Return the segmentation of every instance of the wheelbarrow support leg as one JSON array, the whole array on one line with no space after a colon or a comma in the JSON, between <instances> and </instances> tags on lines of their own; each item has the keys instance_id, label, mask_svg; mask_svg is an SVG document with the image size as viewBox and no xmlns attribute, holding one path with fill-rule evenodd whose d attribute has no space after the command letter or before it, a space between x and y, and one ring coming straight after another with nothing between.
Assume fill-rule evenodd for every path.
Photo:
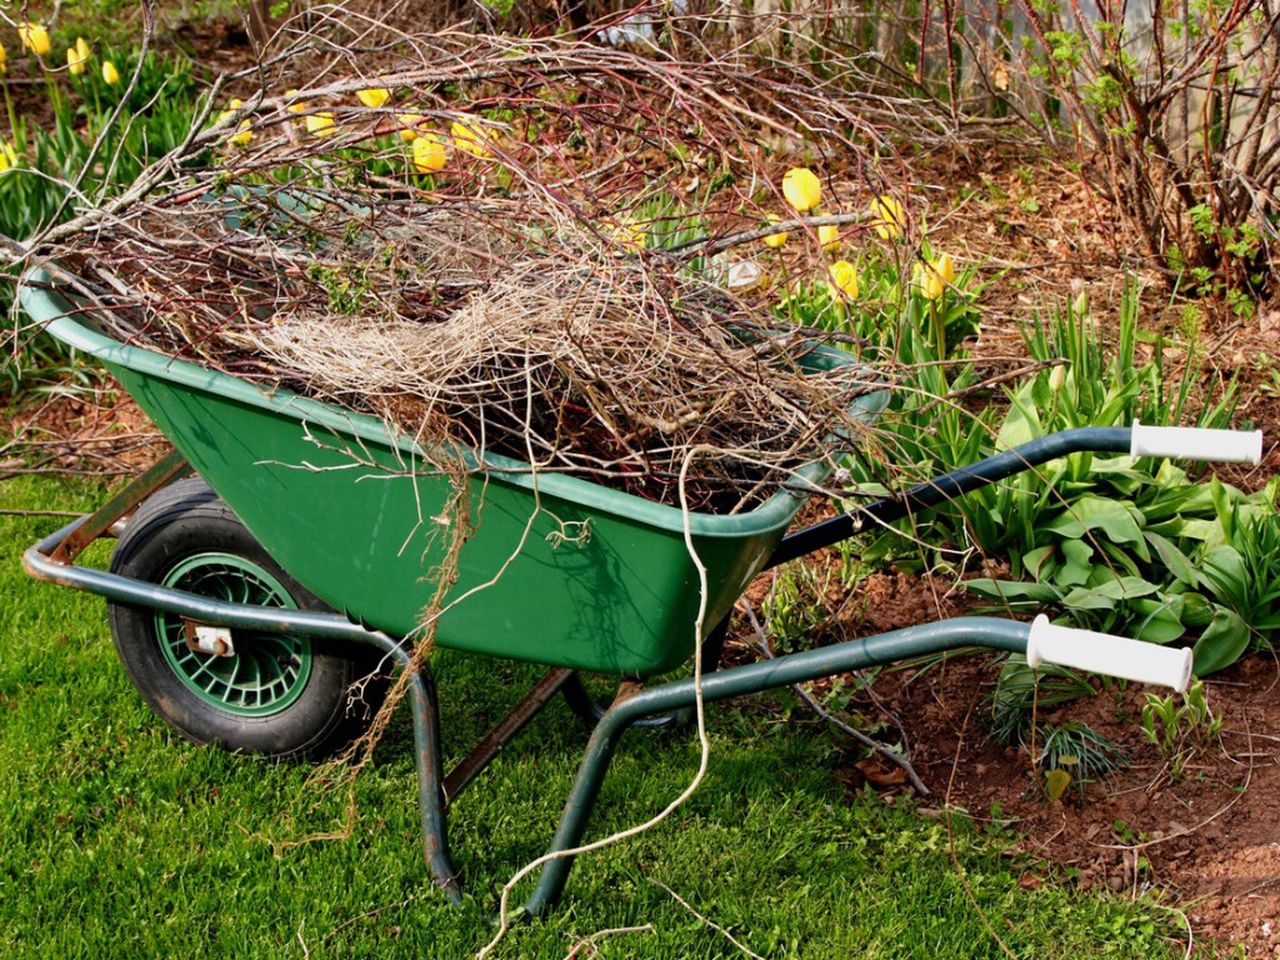
<instances>
[{"instance_id":1,"label":"wheelbarrow support leg","mask_svg":"<svg viewBox=\"0 0 1280 960\"><path fill-rule=\"evenodd\" d=\"M419 804L425 856L434 881L443 891L450 902L457 904L462 901L460 886L448 852L444 788L443 762L439 732L440 726L437 691L434 679L427 664L419 663L410 679L419 794ZM402 668L407 668L410 657L397 647L397 652L403 656Z\"/></svg>"}]
</instances>

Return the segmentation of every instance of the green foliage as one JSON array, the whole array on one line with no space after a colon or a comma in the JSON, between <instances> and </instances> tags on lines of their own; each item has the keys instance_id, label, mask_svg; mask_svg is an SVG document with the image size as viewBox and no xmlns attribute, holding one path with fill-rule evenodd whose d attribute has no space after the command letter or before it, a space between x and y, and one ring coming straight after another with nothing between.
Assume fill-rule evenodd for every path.
<instances>
[{"instance_id":1,"label":"green foliage","mask_svg":"<svg viewBox=\"0 0 1280 960\"><path fill-rule=\"evenodd\" d=\"M76 95L72 99L53 76L47 78L49 99L54 111L52 127L35 127L24 117L10 114L12 141L19 163L0 176L0 234L20 239L31 236L57 216L64 218L72 215L68 188L56 180L73 180L93 157L80 190L91 199L105 197L132 183L146 163L172 150L184 140L194 116L197 88L189 60L149 55L142 67L138 85L122 111L120 122L106 130L106 123L136 64L136 56L125 51L98 51L81 78L66 77ZM119 86L106 85L98 67L104 59L113 60L121 75ZM91 154L93 143L106 131L99 151Z\"/></svg>"},{"instance_id":2,"label":"green foliage","mask_svg":"<svg viewBox=\"0 0 1280 960\"><path fill-rule=\"evenodd\" d=\"M1045 777L1046 794L1050 800L1058 800L1069 786L1075 785L1082 803L1088 783L1106 778L1116 771L1129 766L1128 756L1122 748L1083 723L1068 722L1058 726L1047 726L1038 731L1042 749L1037 762Z\"/></svg>"},{"instance_id":3,"label":"green foliage","mask_svg":"<svg viewBox=\"0 0 1280 960\"><path fill-rule=\"evenodd\" d=\"M97 50L82 77L46 78L48 97L53 110L53 123L47 127L36 126L14 112L12 101L6 99L16 164L0 174L0 234L20 240L33 236L43 228L74 215L82 200L68 187L85 171L78 192L93 203L116 193L132 183L146 164L176 147L184 140L194 116L197 85L187 59L149 55L143 63L138 83L115 126L106 124L137 63L136 56L126 51ZM73 363L66 347L40 341L18 343L18 351L1 341L0 380L13 394L22 389L34 370L36 379L47 379L55 367ZM112 60L121 74L120 85L110 86L104 82L99 67L104 58ZM7 314L12 295L11 285L0 281L0 309ZM70 84L75 97L69 96L63 84ZM101 143L95 153L92 146L101 137Z\"/></svg>"},{"instance_id":4,"label":"green foliage","mask_svg":"<svg viewBox=\"0 0 1280 960\"><path fill-rule=\"evenodd\" d=\"M1181 779L1187 764L1196 754L1216 742L1221 731L1223 722L1221 716L1213 713L1208 704L1203 684L1196 679L1183 696L1181 704L1177 703L1173 694L1162 696L1147 693L1141 723L1143 732L1148 741L1156 746L1169 763L1170 777L1175 781Z\"/></svg>"},{"instance_id":5,"label":"green foliage","mask_svg":"<svg viewBox=\"0 0 1280 960\"><path fill-rule=\"evenodd\" d=\"M835 563L792 563L780 569L762 603L761 608L770 642L779 653L788 653L811 647L816 639L830 632L829 627L837 611L831 610L830 599L833 594L847 594L866 570L857 558L855 546L848 540L833 546L841 560Z\"/></svg>"},{"instance_id":6,"label":"green foliage","mask_svg":"<svg viewBox=\"0 0 1280 960\"><path fill-rule=\"evenodd\" d=\"M992 697L990 735L1006 747L1028 743L1033 709L1046 710L1063 703L1094 694L1094 689L1088 681L1070 669L1056 665L1047 665L1041 670L1033 671L1021 655L1010 655L1005 661Z\"/></svg>"}]
</instances>

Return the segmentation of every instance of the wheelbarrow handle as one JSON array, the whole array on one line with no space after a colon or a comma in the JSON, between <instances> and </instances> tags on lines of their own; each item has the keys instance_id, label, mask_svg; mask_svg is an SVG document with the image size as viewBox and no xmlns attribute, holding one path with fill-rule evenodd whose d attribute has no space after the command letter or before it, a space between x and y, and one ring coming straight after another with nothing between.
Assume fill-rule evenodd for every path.
<instances>
[{"instance_id":1,"label":"wheelbarrow handle","mask_svg":"<svg viewBox=\"0 0 1280 960\"><path fill-rule=\"evenodd\" d=\"M988 458L920 483L900 495L880 498L857 509L785 536L765 566L769 568L851 537L875 525L882 525L1072 453L1088 452L1170 457L1204 461L1259 463L1263 444L1261 431L1237 431L1195 428L1145 426L1135 420L1133 427L1085 427L1066 430L1038 438Z\"/></svg>"},{"instance_id":2,"label":"wheelbarrow handle","mask_svg":"<svg viewBox=\"0 0 1280 960\"><path fill-rule=\"evenodd\" d=\"M1262 460L1262 430L1247 431L1201 428L1147 426L1135 420L1131 432L1130 455L1178 458L1197 461L1257 464Z\"/></svg>"},{"instance_id":3,"label":"wheelbarrow handle","mask_svg":"<svg viewBox=\"0 0 1280 960\"><path fill-rule=\"evenodd\" d=\"M1184 694L1192 677L1193 653L1190 648L1170 648L1147 642L1086 630L1055 625L1042 613L1033 622L1027 635L1026 660L1033 669L1045 664L1053 664L1171 688Z\"/></svg>"}]
</instances>

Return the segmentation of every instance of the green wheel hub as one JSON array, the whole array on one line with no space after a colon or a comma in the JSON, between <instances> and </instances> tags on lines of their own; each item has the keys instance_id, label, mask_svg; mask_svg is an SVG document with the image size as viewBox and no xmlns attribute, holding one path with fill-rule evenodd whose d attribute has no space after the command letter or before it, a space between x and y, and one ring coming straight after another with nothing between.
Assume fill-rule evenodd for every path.
<instances>
[{"instance_id":1,"label":"green wheel hub","mask_svg":"<svg viewBox=\"0 0 1280 960\"><path fill-rule=\"evenodd\" d=\"M304 637L236 631L234 656L222 657L194 651L187 646L182 618L175 614L157 611L155 618L157 635L164 657L182 683L202 701L237 716L261 717L279 713L294 703L306 687L313 663L310 641ZM161 585L235 603L294 609L298 606L278 579L262 567L242 557L224 553L210 552L190 556L170 570Z\"/></svg>"}]
</instances>

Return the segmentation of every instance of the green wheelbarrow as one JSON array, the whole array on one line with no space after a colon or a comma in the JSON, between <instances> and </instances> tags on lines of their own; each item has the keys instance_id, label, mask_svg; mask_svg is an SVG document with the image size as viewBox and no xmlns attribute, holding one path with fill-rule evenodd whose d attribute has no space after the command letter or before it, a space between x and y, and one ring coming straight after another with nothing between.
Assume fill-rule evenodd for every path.
<instances>
[{"instance_id":1,"label":"green wheelbarrow","mask_svg":"<svg viewBox=\"0 0 1280 960\"><path fill-rule=\"evenodd\" d=\"M452 483L421 466L420 450L377 420L114 341L45 272L32 271L18 290L24 309L55 338L102 361L169 439L175 450L89 514L28 548L23 565L37 579L105 596L113 640L133 681L155 712L189 739L274 756L314 753L346 736L353 688L379 662L410 665L415 633L436 586L422 575L440 562L446 539L438 535ZM458 556L458 575L434 635L438 646L544 664L552 669L447 776L442 768L436 690L427 663L410 680L424 849L434 881L453 902L461 893L446 841L446 807L556 694L596 723L550 850L578 848L614 749L629 726L667 722L696 703L692 678L645 687L645 679L671 671L702 650L702 699L710 702L948 649L977 646L1025 654L1031 664L1054 663L1184 690L1191 676L1191 651L1052 625L1043 615L1031 624L984 616L947 619L713 673L728 616L747 584L765 569L1064 455L1086 451L1258 463L1261 433L1141 426L1081 429L1046 436L805 529L789 531L792 520L822 476L815 466L753 511L733 516L689 514L565 475L533 475L526 465L487 455L468 492L473 532ZM547 861L525 911L540 914L561 896L573 857ZM623 680L612 706L601 710L587 694L578 671L614 674ZM119 537L107 572L74 563L79 552L104 534ZM856 402L869 419L883 406L884 394L870 393ZM686 543L686 533L705 571L705 591Z\"/></svg>"}]
</instances>

